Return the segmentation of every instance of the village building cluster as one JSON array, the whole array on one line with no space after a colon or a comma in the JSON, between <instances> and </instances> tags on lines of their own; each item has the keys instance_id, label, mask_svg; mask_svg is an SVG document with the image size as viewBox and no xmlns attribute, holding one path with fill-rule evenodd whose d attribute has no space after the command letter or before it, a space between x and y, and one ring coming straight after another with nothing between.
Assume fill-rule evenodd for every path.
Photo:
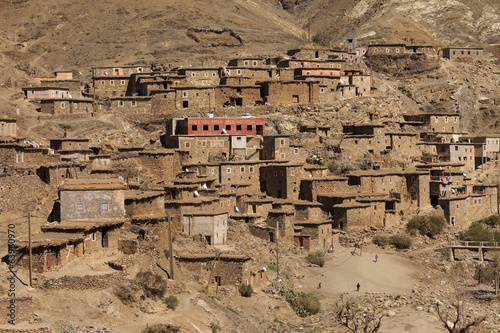
<instances>
[{"instance_id":1,"label":"village building cluster","mask_svg":"<svg viewBox=\"0 0 500 333\"><path fill-rule=\"evenodd\" d=\"M170 118L166 123L161 148L150 150L138 147L124 147L113 153L90 145L89 139L53 138L49 148L16 139L16 120L0 119L0 176L16 174L35 174L48 184L57 187L59 196L48 222L33 239L34 268L39 272L56 269L74 258L88 254L99 256L109 250L130 254L142 251L141 240L154 239L160 247L166 248L168 223L172 223L174 230L193 237L201 236L208 246L228 244L228 222L245 224L252 235L288 246L329 251L337 244L339 231L374 227L383 228L399 225L403 214L416 214L426 206L441 207L445 218L450 223L462 224L498 213L498 188L496 184L475 184L470 174L497 159L500 151L499 136L472 136L460 130L460 113L432 113L372 116L368 123L347 123L342 125L341 140L331 149L351 159L369 158L374 162L367 169L335 174L319 163L311 163L311 153L287 134L268 135L264 117L231 117ZM482 50L461 48L438 49L431 46L391 45L371 45L362 49L356 48L354 39L347 38L346 50L306 49L292 50L283 59L240 58L231 60L222 68L190 67L162 70L149 66L92 67L92 85L86 87L74 80L71 72L58 72L55 79L40 80L41 86L23 88L26 98L40 104L40 112L54 115L102 112L165 113L185 108L204 108L238 106L325 103L341 98L370 97L372 85L371 75L366 72L361 57L376 54L420 53L451 58L461 55L482 56ZM219 285L257 282L265 277L262 268L254 267L250 256L240 253L224 253L217 258L226 274L214 277ZM176 262L202 281L208 279L206 265L217 257L211 253L175 253ZM402 168L383 168L377 159L389 154L397 154L409 162ZM334 132L333 126L303 127L299 131L313 133L319 143ZM113 154L121 154L122 168L112 163ZM27 260L25 247L20 253L21 264Z\"/></svg>"}]
</instances>

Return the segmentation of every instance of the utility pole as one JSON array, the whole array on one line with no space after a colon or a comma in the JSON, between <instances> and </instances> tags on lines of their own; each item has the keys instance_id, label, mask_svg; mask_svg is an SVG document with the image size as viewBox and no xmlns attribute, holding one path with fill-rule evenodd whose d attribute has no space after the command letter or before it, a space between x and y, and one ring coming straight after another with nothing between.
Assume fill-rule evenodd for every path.
<instances>
[{"instance_id":1,"label":"utility pole","mask_svg":"<svg viewBox=\"0 0 500 333\"><path fill-rule=\"evenodd\" d=\"M168 215L169 233L169 241L170 259L170 269L171 279L174 280L174 274L173 255L172 236L171 219L171 215Z\"/></svg>"},{"instance_id":2,"label":"utility pole","mask_svg":"<svg viewBox=\"0 0 500 333\"><path fill-rule=\"evenodd\" d=\"M221 276L220 278L219 273L220 261L221 251L216 249L216 258L219 258L217 259L216 276L216 295L218 295L218 287L221 282Z\"/></svg>"},{"instance_id":3,"label":"utility pole","mask_svg":"<svg viewBox=\"0 0 500 333\"><path fill-rule=\"evenodd\" d=\"M31 212L28 212L28 238L29 256L29 284L31 288L32 286L32 255L31 236Z\"/></svg>"}]
</instances>

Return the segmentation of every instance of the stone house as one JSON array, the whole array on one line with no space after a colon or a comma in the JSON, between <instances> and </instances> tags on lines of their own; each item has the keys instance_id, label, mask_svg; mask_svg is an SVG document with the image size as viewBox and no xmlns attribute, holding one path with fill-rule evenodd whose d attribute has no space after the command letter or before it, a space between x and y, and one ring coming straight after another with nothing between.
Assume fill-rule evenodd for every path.
<instances>
[{"instance_id":1,"label":"stone house","mask_svg":"<svg viewBox=\"0 0 500 333\"><path fill-rule=\"evenodd\" d=\"M468 172L472 172L475 168L475 147L473 143L449 142L444 143L437 143L436 148L439 161L443 161L455 163L463 163L465 167Z\"/></svg>"},{"instance_id":2,"label":"stone house","mask_svg":"<svg viewBox=\"0 0 500 333\"><path fill-rule=\"evenodd\" d=\"M50 139L50 149L56 151L60 156L61 161L89 161L89 156L93 153L89 146L89 139L84 139L65 138L61 139Z\"/></svg>"},{"instance_id":3,"label":"stone house","mask_svg":"<svg viewBox=\"0 0 500 333\"><path fill-rule=\"evenodd\" d=\"M217 197L201 196L202 195L191 198L183 199L167 200L165 203L165 212L172 216L180 216L183 214L189 214L195 212L210 211L214 211L220 209L220 203L221 199Z\"/></svg>"},{"instance_id":4,"label":"stone house","mask_svg":"<svg viewBox=\"0 0 500 333\"><path fill-rule=\"evenodd\" d=\"M246 135L253 136L265 134L265 118L242 117L240 118L183 118L185 119L174 118L167 122L166 127L166 131L167 135L211 135L218 134L241 135Z\"/></svg>"},{"instance_id":5,"label":"stone house","mask_svg":"<svg viewBox=\"0 0 500 333\"><path fill-rule=\"evenodd\" d=\"M123 96L127 94L131 77L134 74L151 73L151 67L144 65L138 65L136 66L122 66L112 67L108 66L92 67L91 72L93 84L93 92L100 97L104 97Z\"/></svg>"},{"instance_id":6,"label":"stone house","mask_svg":"<svg viewBox=\"0 0 500 333\"><path fill-rule=\"evenodd\" d=\"M165 215L164 212L165 201L164 197L165 193L162 191L148 191L130 190L126 190L125 193L125 212L126 216L132 217L136 216L159 215Z\"/></svg>"},{"instance_id":7,"label":"stone house","mask_svg":"<svg viewBox=\"0 0 500 333\"><path fill-rule=\"evenodd\" d=\"M431 132L438 133L458 133L460 128L460 114L456 113L426 113L428 114L408 115L403 115L405 122L412 122L415 124L421 124L421 129L424 130L426 129Z\"/></svg>"},{"instance_id":8,"label":"stone house","mask_svg":"<svg viewBox=\"0 0 500 333\"><path fill-rule=\"evenodd\" d=\"M296 145L291 145L290 135L281 135L268 135L263 137L263 149L261 150L260 157L261 160L273 160L288 161L293 160L300 163L301 156L303 159L302 151L301 147Z\"/></svg>"},{"instance_id":9,"label":"stone house","mask_svg":"<svg viewBox=\"0 0 500 333\"><path fill-rule=\"evenodd\" d=\"M220 82L220 77L221 77L219 68L199 67L188 67L177 69L177 73L181 76L184 76L186 79L187 86L200 87L212 87L217 86Z\"/></svg>"},{"instance_id":10,"label":"stone house","mask_svg":"<svg viewBox=\"0 0 500 333\"><path fill-rule=\"evenodd\" d=\"M292 57L295 59L328 59L328 55L330 54L330 49L329 49L325 47L307 47L305 48L295 49L289 50L287 51L287 55Z\"/></svg>"},{"instance_id":11,"label":"stone house","mask_svg":"<svg viewBox=\"0 0 500 333\"><path fill-rule=\"evenodd\" d=\"M5 118L0 118L0 137L9 137L14 138L16 137L17 129L17 122L15 119Z\"/></svg>"},{"instance_id":12,"label":"stone house","mask_svg":"<svg viewBox=\"0 0 500 333\"><path fill-rule=\"evenodd\" d=\"M174 97L175 103L175 110L189 108L208 108L216 106L215 101L215 90L216 86L208 86L198 85L196 86L183 86L175 87L174 91L176 96Z\"/></svg>"},{"instance_id":13,"label":"stone house","mask_svg":"<svg viewBox=\"0 0 500 333\"><path fill-rule=\"evenodd\" d=\"M279 164L275 163L260 167L260 190L270 196L276 198L290 199L294 200L299 198L299 194L301 183L303 164L293 164L289 163L285 164Z\"/></svg>"},{"instance_id":14,"label":"stone house","mask_svg":"<svg viewBox=\"0 0 500 333\"><path fill-rule=\"evenodd\" d=\"M187 212L183 214L183 227L184 233L190 236L201 234L207 241L208 245L225 245L227 241L227 222L228 216L227 211L201 211L197 212Z\"/></svg>"},{"instance_id":15,"label":"stone house","mask_svg":"<svg viewBox=\"0 0 500 333\"><path fill-rule=\"evenodd\" d=\"M295 214L295 220L297 221L318 220L322 220L327 218L329 214L322 210L322 204L318 202L312 202L303 200L299 200L294 202L293 203Z\"/></svg>"},{"instance_id":16,"label":"stone house","mask_svg":"<svg viewBox=\"0 0 500 333\"><path fill-rule=\"evenodd\" d=\"M106 111L111 113L132 114L143 113L148 114L152 113L151 108L151 101L152 97L148 96L122 96L118 97L110 97L110 107Z\"/></svg>"},{"instance_id":17,"label":"stone house","mask_svg":"<svg viewBox=\"0 0 500 333\"><path fill-rule=\"evenodd\" d=\"M356 96L364 97L372 95L371 94L371 76L369 75L364 75L360 73L362 72L356 71L349 71L351 72L346 71L346 74L348 74L349 80L349 84L357 87Z\"/></svg>"},{"instance_id":18,"label":"stone house","mask_svg":"<svg viewBox=\"0 0 500 333\"><path fill-rule=\"evenodd\" d=\"M281 209L273 209L268 211L268 216L266 221L267 225L271 228L272 232L269 239L273 242L277 242L291 246L294 244L294 221L293 217L294 213L293 210Z\"/></svg>"},{"instance_id":19,"label":"stone house","mask_svg":"<svg viewBox=\"0 0 500 333\"><path fill-rule=\"evenodd\" d=\"M475 168L479 167L480 165L484 165L487 161L498 160L498 158L500 151L499 136L495 135L488 136L477 136L472 138L472 142L474 143L475 161Z\"/></svg>"},{"instance_id":20,"label":"stone house","mask_svg":"<svg viewBox=\"0 0 500 333\"><path fill-rule=\"evenodd\" d=\"M87 166L86 162L73 161L69 162L56 162L42 163L36 171L37 176L43 181L48 184L54 186L58 186L63 183L66 179L75 177L84 174Z\"/></svg>"},{"instance_id":21,"label":"stone house","mask_svg":"<svg viewBox=\"0 0 500 333\"><path fill-rule=\"evenodd\" d=\"M367 154L373 154L375 155L384 154L386 149L385 134L385 125L381 124L360 124L356 125L343 125L343 131L344 135L339 145L342 154L355 159L363 158Z\"/></svg>"},{"instance_id":22,"label":"stone house","mask_svg":"<svg viewBox=\"0 0 500 333\"><path fill-rule=\"evenodd\" d=\"M188 152L177 149L157 149L153 150L146 150L138 152L140 165L147 169L156 179L166 182L174 179L178 172L182 170L182 165L188 162Z\"/></svg>"},{"instance_id":23,"label":"stone house","mask_svg":"<svg viewBox=\"0 0 500 333\"><path fill-rule=\"evenodd\" d=\"M444 48L442 51L443 58L446 58L452 60L459 58L464 58L481 59L483 56L484 51L483 48L479 48L459 47L451 47L447 48Z\"/></svg>"},{"instance_id":24,"label":"stone house","mask_svg":"<svg viewBox=\"0 0 500 333\"><path fill-rule=\"evenodd\" d=\"M266 67L268 68L266 59L251 57L243 57L239 58L231 59L228 63L228 67L238 67L253 68Z\"/></svg>"},{"instance_id":25,"label":"stone house","mask_svg":"<svg viewBox=\"0 0 500 333\"><path fill-rule=\"evenodd\" d=\"M281 105L300 104L319 103L319 82L311 81L266 81L259 84L262 86L262 96L269 105L274 105L276 106Z\"/></svg>"},{"instance_id":26,"label":"stone house","mask_svg":"<svg viewBox=\"0 0 500 333\"><path fill-rule=\"evenodd\" d=\"M378 55L402 55L406 53L406 45L404 44L370 44L367 46L367 50L365 56L368 57Z\"/></svg>"},{"instance_id":27,"label":"stone house","mask_svg":"<svg viewBox=\"0 0 500 333\"><path fill-rule=\"evenodd\" d=\"M329 60L309 59L305 58L303 59L289 59L283 60L278 63L278 68L289 68L293 69L300 68L328 68L335 69L339 70L345 67L345 60ZM295 74L295 69L294 72Z\"/></svg>"},{"instance_id":28,"label":"stone house","mask_svg":"<svg viewBox=\"0 0 500 333\"><path fill-rule=\"evenodd\" d=\"M308 220L298 220L294 221L294 244L308 251L312 249L319 249L325 252L333 245L332 228L332 221L324 219L312 219Z\"/></svg>"},{"instance_id":29,"label":"stone house","mask_svg":"<svg viewBox=\"0 0 500 333\"><path fill-rule=\"evenodd\" d=\"M419 133L411 132L385 132L385 144L386 148L398 154L399 156L410 159L418 159L421 157L422 153L417 144L419 141Z\"/></svg>"},{"instance_id":30,"label":"stone house","mask_svg":"<svg viewBox=\"0 0 500 333\"><path fill-rule=\"evenodd\" d=\"M301 180L300 193L300 199L310 201L316 201L319 195L327 193L344 191L349 192L353 191L348 182L348 178L340 176L316 177L317 178L307 176Z\"/></svg>"},{"instance_id":31,"label":"stone house","mask_svg":"<svg viewBox=\"0 0 500 333\"><path fill-rule=\"evenodd\" d=\"M217 106L237 106L248 107L253 106L258 104L262 104L261 90L260 86L250 85L219 85L215 90L215 102Z\"/></svg>"},{"instance_id":32,"label":"stone house","mask_svg":"<svg viewBox=\"0 0 500 333\"><path fill-rule=\"evenodd\" d=\"M22 89L25 95L25 99L27 99L31 101L35 100L48 99L61 99L69 97L69 89L65 88L45 86L41 86L37 87L23 87Z\"/></svg>"},{"instance_id":33,"label":"stone house","mask_svg":"<svg viewBox=\"0 0 500 333\"><path fill-rule=\"evenodd\" d=\"M59 187L59 192L61 208L61 221L73 221L107 219L117 218L121 219L125 216L124 197L124 192L126 186L123 180L116 178L112 179L90 178L81 178L77 179L67 179L64 184Z\"/></svg>"},{"instance_id":34,"label":"stone house","mask_svg":"<svg viewBox=\"0 0 500 333\"><path fill-rule=\"evenodd\" d=\"M176 261L180 268L189 275L197 282L203 285L210 283L215 283L219 285L230 286L237 286L244 283L249 284L257 282L257 278L252 279L252 260L249 256L241 254L236 254L222 253L217 256L212 252L207 254L179 254L175 256ZM263 271L258 277L263 281L264 277ZM208 279L212 277L210 281Z\"/></svg>"},{"instance_id":35,"label":"stone house","mask_svg":"<svg viewBox=\"0 0 500 333\"><path fill-rule=\"evenodd\" d=\"M51 98L49 99L44 99L40 100L40 112L42 113L54 115L67 114L92 114L94 111L93 99L83 98Z\"/></svg>"},{"instance_id":36,"label":"stone house","mask_svg":"<svg viewBox=\"0 0 500 333\"><path fill-rule=\"evenodd\" d=\"M269 80L278 79L278 71L275 69L267 67L256 67L232 66L228 66L224 68L223 77L244 77L249 79L249 84L254 86L257 81Z\"/></svg>"}]
</instances>

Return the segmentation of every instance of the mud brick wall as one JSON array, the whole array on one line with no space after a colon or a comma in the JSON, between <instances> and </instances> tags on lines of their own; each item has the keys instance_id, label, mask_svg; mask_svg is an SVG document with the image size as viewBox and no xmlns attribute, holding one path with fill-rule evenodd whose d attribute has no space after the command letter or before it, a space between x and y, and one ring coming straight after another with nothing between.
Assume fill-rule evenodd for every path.
<instances>
[{"instance_id":1,"label":"mud brick wall","mask_svg":"<svg viewBox=\"0 0 500 333\"><path fill-rule=\"evenodd\" d=\"M167 182L172 180L178 172L182 170L181 161L181 157L180 153L172 150L170 151L165 150L165 152L151 153L147 152L143 152L139 153L139 160L140 164L156 177L158 180L162 180Z\"/></svg>"},{"instance_id":2,"label":"mud brick wall","mask_svg":"<svg viewBox=\"0 0 500 333\"><path fill-rule=\"evenodd\" d=\"M16 307L15 324L25 322L32 320L35 317L33 305L33 300L31 296L26 296L22 297L15 297L15 303ZM0 298L0 324L8 324L10 309L7 308L10 306L10 298L2 297L4 298ZM8 332L13 332L9 330Z\"/></svg>"}]
</instances>

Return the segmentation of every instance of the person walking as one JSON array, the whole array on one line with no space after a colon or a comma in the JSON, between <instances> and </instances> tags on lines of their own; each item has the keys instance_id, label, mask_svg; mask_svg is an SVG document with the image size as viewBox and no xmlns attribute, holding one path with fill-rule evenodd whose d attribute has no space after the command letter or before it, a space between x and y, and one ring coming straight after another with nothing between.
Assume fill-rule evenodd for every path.
<instances>
[{"instance_id":1,"label":"person walking","mask_svg":"<svg viewBox=\"0 0 500 333\"><path fill-rule=\"evenodd\" d=\"M375 257L375 262L379 261L378 260L378 254L376 254Z\"/></svg>"},{"instance_id":2,"label":"person walking","mask_svg":"<svg viewBox=\"0 0 500 333\"><path fill-rule=\"evenodd\" d=\"M65 129L64 134L64 138L67 138L67 132Z\"/></svg>"},{"instance_id":3,"label":"person walking","mask_svg":"<svg viewBox=\"0 0 500 333\"><path fill-rule=\"evenodd\" d=\"M360 283L357 283L357 290L355 291L359 292L360 288Z\"/></svg>"},{"instance_id":4,"label":"person walking","mask_svg":"<svg viewBox=\"0 0 500 333\"><path fill-rule=\"evenodd\" d=\"M321 289L321 280L318 285L317 289Z\"/></svg>"}]
</instances>

